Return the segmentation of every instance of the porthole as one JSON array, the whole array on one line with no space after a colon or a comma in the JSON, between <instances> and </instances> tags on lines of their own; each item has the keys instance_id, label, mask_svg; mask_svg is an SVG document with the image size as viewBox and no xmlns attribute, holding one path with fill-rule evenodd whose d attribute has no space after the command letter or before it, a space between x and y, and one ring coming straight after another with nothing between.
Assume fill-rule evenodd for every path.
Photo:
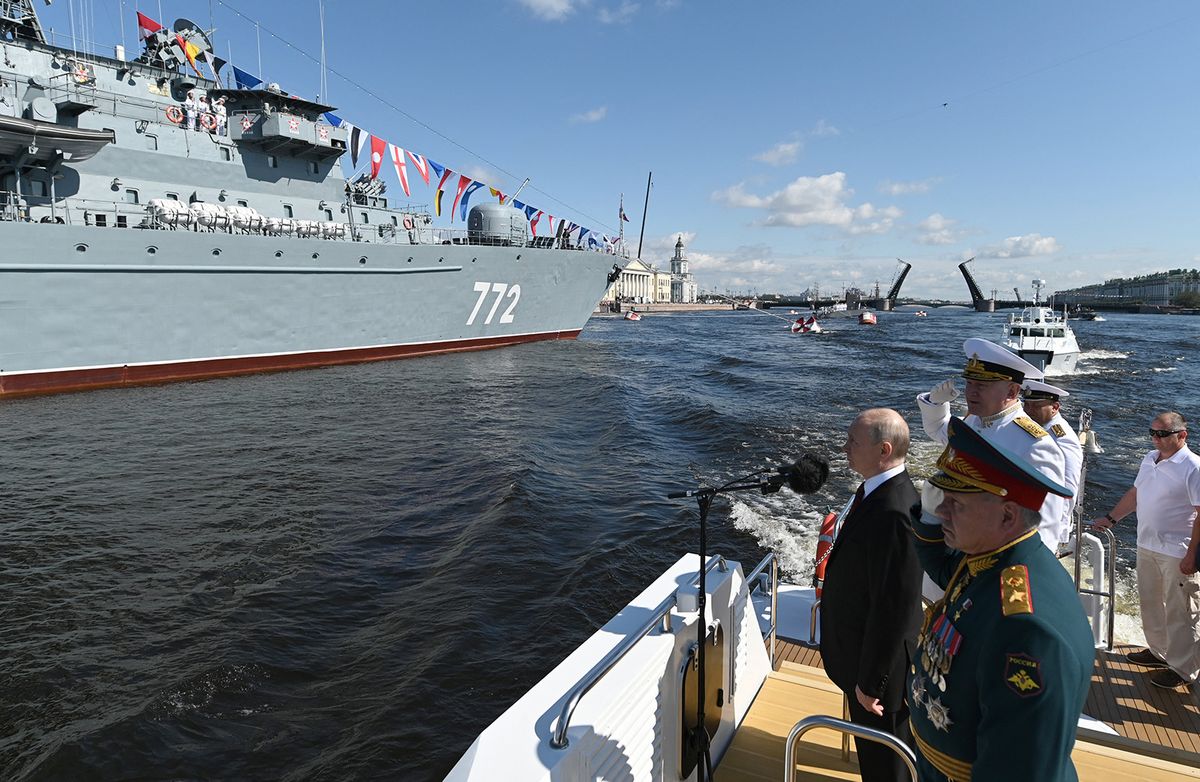
<instances>
[{"instance_id":1,"label":"porthole","mask_svg":"<svg viewBox=\"0 0 1200 782\"><path fill-rule=\"evenodd\" d=\"M364 265L368 262L366 261L368 260L366 256L362 256L359 260L360 265Z\"/></svg>"},{"instance_id":2,"label":"porthole","mask_svg":"<svg viewBox=\"0 0 1200 782\"><path fill-rule=\"evenodd\" d=\"M275 259L276 258L282 258L283 256L283 252L277 250L274 254Z\"/></svg>"},{"instance_id":3,"label":"porthole","mask_svg":"<svg viewBox=\"0 0 1200 782\"><path fill-rule=\"evenodd\" d=\"M439 257L438 260L439 263L441 263L445 260L444 259L443 257Z\"/></svg>"},{"instance_id":4,"label":"porthole","mask_svg":"<svg viewBox=\"0 0 1200 782\"><path fill-rule=\"evenodd\" d=\"M150 246L146 248L147 254L151 255L155 255L159 249L154 246Z\"/></svg>"},{"instance_id":5,"label":"porthole","mask_svg":"<svg viewBox=\"0 0 1200 782\"><path fill-rule=\"evenodd\" d=\"M80 243L80 244L75 245L75 250L80 253L87 252L88 248L87 244Z\"/></svg>"},{"instance_id":6,"label":"porthole","mask_svg":"<svg viewBox=\"0 0 1200 782\"><path fill-rule=\"evenodd\" d=\"M412 258L414 257L409 257L407 262L410 263L412 263L414 259Z\"/></svg>"},{"instance_id":7,"label":"porthole","mask_svg":"<svg viewBox=\"0 0 1200 782\"><path fill-rule=\"evenodd\" d=\"M213 256L217 256L221 255L222 251L220 248L215 248L211 251Z\"/></svg>"},{"instance_id":8,"label":"porthole","mask_svg":"<svg viewBox=\"0 0 1200 782\"><path fill-rule=\"evenodd\" d=\"M473 263L475 263L477 260L477 258L473 257L471 261Z\"/></svg>"},{"instance_id":9,"label":"porthole","mask_svg":"<svg viewBox=\"0 0 1200 782\"><path fill-rule=\"evenodd\" d=\"M519 254L515 256L517 261L521 260L521 254Z\"/></svg>"},{"instance_id":10,"label":"porthole","mask_svg":"<svg viewBox=\"0 0 1200 782\"><path fill-rule=\"evenodd\" d=\"M317 259L319 258L319 253L315 252L313 253L312 254L312 259L316 260Z\"/></svg>"}]
</instances>

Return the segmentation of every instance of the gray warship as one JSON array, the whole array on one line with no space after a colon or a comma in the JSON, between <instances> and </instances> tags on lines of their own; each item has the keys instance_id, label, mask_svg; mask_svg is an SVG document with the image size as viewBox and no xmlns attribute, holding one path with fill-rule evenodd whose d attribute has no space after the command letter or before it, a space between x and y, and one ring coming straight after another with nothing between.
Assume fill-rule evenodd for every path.
<instances>
[{"instance_id":1,"label":"gray warship","mask_svg":"<svg viewBox=\"0 0 1200 782\"><path fill-rule=\"evenodd\" d=\"M122 46L102 55L48 42L31 0L0 1L0 396L17 396L389 359L576 337L625 259L570 247L568 237L531 237L524 213L492 202L471 208L464 232L435 227L428 208L392 204L377 180L344 178L338 161L347 151L347 130L326 120L333 108L278 89L233 89L187 70L184 42L201 54L212 51L206 32L184 18L145 37L141 54L128 60ZM224 107L228 123L183 112L192 92Z\"/></svg>"}]
</instances>

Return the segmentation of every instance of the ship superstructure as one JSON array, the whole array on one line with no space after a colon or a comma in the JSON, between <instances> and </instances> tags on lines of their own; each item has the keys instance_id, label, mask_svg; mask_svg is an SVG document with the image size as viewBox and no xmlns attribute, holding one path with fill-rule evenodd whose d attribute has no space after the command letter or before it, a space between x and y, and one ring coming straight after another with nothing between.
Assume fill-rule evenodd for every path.
<instances>
[{"instance_id":1,"label":"ship superstructure","mask_svg":"<svg viewBox=\"0 0 1200 782\"><path fill-rule=\"evenodd\" d=\"M127 61L120 46L109 57L48 43L31 1L0 0L0 359L0 395L24 394L381 359L576 336L606 288L615 258L607 253L572 250L561 237L532 237L520 210L492 203L473 207L464 232L435 227L428 209L391 203L379 180L343 178L338 161L347 150L347 131L326 121L332 107L285 93L274 84L262 89L228 89L201 74L190 59L212 51L206 33L184 18L147 36L141 56Z\"/></svg>"}]
</instances>

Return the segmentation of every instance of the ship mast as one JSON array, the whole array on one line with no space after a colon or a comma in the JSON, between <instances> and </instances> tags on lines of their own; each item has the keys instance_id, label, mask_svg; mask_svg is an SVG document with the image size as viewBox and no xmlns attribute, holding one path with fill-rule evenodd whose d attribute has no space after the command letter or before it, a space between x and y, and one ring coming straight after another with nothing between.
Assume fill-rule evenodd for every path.
<instances>
[{"instance_id":1,"label":"ship mast","mask_svg":"<svg viewBox=\"0 0 1200 782\"><path fill-rule=\"evenodd\" d=\"M7 38L10 32L15 38L30 40L46 45L46 40L38 16L31 0L0 0L0 38Z\"/></svg>"}]
</instances>

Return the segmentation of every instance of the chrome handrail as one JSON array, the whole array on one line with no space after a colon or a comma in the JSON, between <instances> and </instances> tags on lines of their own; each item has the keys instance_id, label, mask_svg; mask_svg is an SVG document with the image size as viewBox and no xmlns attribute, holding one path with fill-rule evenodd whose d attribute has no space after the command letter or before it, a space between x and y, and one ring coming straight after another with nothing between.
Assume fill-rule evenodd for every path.
<instances>
[{"instance_id":1,"label":"chrome handrail","mask_svg":"<svg viewBox=\"0 0 1200 782\"><path fill-rule=\"evenodd\" d=\"M1107 564L1106 571L1108 590L1097 590L1084 588L1077 580L1076 587L1078 593L1106 598L1107 629L1106 650L1112 651L1114 644L1116 587L1116 554L1117 542L1114 534L1111 529L1094 527L1088 527L1088 532L1101 537L1107 552ZM1076 549L1076 563L1080 561L1081 536L1077 536Z\"/></svg>"},{"instance_id":2,"label":"chrome handrail","mask_svg":"<svg viewBox=\"0 0 1200 782\"><path fill-rule=\"evenodd\" d=\"M568 695L560 711L559 719L550 742L551 748L564 749L568 746L567 731L574 711L582 697L644 637L649 634L661 621L663 633L670 632L670 612L676 605L676 594L672 594L653 609L651 618L636 632L628 636L593 667ZM705 575L717 567L723 572L728 571L728 565L724 557L717 555L710 558L704 570ZM697 573L688 583L693 586L700 580Z\"/></svg>"},{"instance_id":3,"label":"chrome handrail","mask_svg":"<svg viewBox=\"0 0 1200 782\"><path fill-rule=\"evenodd\" d=\"M753 593L758 586L762 583L759 579L767 568L770 567L770 615L771 619L769 628L771 669L775 671L777 660L777 617L778 557L776 553L772 552L762 559L751 572L746 580L751 585L748 592Z\"/></svg>"},{"instance_id":4,"label":"chrome handrail","mask_svg":"<svg viewBox=\"0 0 1200 782\"><path fill-rule=\"evenodd\" d=\"M859 738L865 739L885 745L901 756L913 780L917 780L916 757L913 750L892 734L839 719L822 715L814 715L805 718L796 723L789 733L785 748L784 782L795 782L795 750L800 738L811 729L818 728L826 728Z\"/></svg>"}]
</instances>

